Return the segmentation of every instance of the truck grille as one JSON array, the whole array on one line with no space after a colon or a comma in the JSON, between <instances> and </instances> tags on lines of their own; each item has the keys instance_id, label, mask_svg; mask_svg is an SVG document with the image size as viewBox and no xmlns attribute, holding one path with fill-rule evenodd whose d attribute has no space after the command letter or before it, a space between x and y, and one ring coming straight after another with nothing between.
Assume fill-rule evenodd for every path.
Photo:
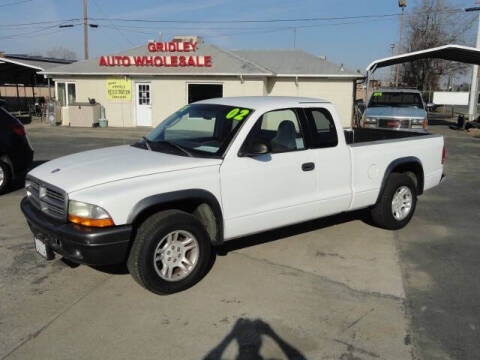
<instances>
[{"instance_id":1,"label":"truck grille","mask_svg":"<svg viewBox=\"0 0 480 360\"><path fill-rule=\"evenodd\" d=\"M383 128L409 128L410 126L410 120L406 119L407 120L387 119L379 119L378 122L378 127Z\"/></svg>"},{"instance_id":2,"label":"truck grille","mask_svg":"<svg viewBox=\"0 0 480 360\"><path fill-rule=\"evenodd\" d=\"M26 181L26 189L28 198L32 205L44 213L59 220L66 220L67 208L67 197L64 191L32 177L28 177Z\"/></svg>"}]
</instances>

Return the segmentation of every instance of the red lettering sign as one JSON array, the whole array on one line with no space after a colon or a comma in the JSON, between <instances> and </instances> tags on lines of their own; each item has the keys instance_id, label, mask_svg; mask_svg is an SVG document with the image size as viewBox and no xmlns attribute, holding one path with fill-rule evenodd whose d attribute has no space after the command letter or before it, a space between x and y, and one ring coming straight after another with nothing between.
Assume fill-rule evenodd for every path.
<instances>
[{"instance_id":1,"label":"red lettering sign","mask_svg":"<svg viewBox=\"0 0 480 360\"><path fill-rule=\"evenodd\" d=\"M161 67L212 67L212 58L208 55L202 56L196 55L192 56L178 55L150 55L128 56L116 55L114 56L101 56L99 60L99 66L122 66L127 67L132 65L138 67L150 66ZM164 52L162 53L175 52L196 52L197 48L197 42L191 41L152 42L147 43L147 48L148 52L153 53Z\"/></svg>"}]
</instances>

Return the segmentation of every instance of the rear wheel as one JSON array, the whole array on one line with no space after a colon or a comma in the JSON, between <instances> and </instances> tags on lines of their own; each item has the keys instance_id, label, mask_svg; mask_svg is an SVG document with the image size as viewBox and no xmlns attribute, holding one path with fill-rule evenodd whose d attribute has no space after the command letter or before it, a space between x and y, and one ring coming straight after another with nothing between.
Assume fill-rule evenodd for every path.
<instances>
[{"instance_id":1,"label":"rear wheel","mask_svg":"<svg viewBox=\"0 0 480 360\"><path fill-rule=\"evenodd\" d=\"M210 264L212 251L208 235L199 220L190 214L179 210L168 210L150 216L139 228L130 253L127 263L128 268L132 276L140 285L157 294L167 294L184 290L192 286L204 277Z\"/></svg>"},{"instance_id":2,"label":"rear wheel","mask_svg":"<svg viewBox=\"0 0 480 360\"><path fill-rule=\"evenodd\" d=\"M413 215L416 205L417 197L417 193L415 184L411 177L406 174L400 173L392 173L388 178L384 189L377 204L371 210L372 218L375 224L383 228L392 230L399 229L407 225Z\"/></svg>"},{"instance_id":3,"label":"rear wheel","mask_svg":"<svg viewBox=\"0 0 480 360\"><path fill-rule=\"evenodd\" d=\"M6 163L2 161L0 161L0 194L2 194L6 192L10 187L12 182L12 177L9 165Z\"/></svg>"}]
</instances>

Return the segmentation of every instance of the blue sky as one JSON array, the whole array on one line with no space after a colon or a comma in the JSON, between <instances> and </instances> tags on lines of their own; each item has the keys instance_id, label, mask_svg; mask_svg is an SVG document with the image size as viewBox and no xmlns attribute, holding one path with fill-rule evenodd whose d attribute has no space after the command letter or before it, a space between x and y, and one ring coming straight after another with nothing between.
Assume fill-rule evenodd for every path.
<instances>
[{"instance_id":1,"label":"blue sky","mask_svg":"<svg viewBox=\"0 0 480 360\"><path fill-rule=\"evenodd\" d=\"M390 55L390 44L398 40L398 20L395 16L381 19L339 20L325 24L318 22L252 24L213 24L203 25L188 23L170 24L110 22L90 20L101 25L96 29L89 29L90 43L90 57L113 53L144 44L147 40L157 38L160 30L165 40L176 34L198 34L203 36L207 42L231 49L251 49L292 48L294 35L292 27L296 26L296 46L316 55L324 55L329 60L353 69L363 69L374 59ZM281 19L391 14L399 13L397 0L210 0L139 0L131 1L105 0L88 0L89 18L120 18L162 20L211 20L215 21ZM42 53L55 46L62 46L75 51L79 58L83 58L83 26L59 29L57 22L26 26L9 26L16 23L26 23L61 20L82 17L82 0L0 0L0 51L11 53ZM457 0L450 2L459 7L471 6L475 1ZM407 10L411 9L420 0L409 0Z\"/></svg>"}]
</instances>

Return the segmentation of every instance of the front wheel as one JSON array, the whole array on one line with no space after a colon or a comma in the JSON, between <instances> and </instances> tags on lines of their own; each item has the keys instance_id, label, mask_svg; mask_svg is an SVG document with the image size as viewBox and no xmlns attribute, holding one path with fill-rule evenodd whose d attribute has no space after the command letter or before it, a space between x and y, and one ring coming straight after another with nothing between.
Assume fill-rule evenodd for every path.
<instances>
[{"instance_id":1,"label":"front wheel","mask_svg":"<svg viewBox=\"0 0 480 360\"><path fill-rule=\"evenodd\" d=\"M388 178L384 189L377 204L371 210L372 218L375 224L383 228L393 230L400 229L407 225L413 215L416 205L417 197L417 193L415 184L411 177L406 174L392 173Z\"/></svg>"},{"instance_id":2,"label":"front wheel","mask_svg":"<svg viewBox=\"0 0 480 360\"><path fill-rule=\"evenodd\" d=\"M212 257L212 250L208 235L199 220L190 214L179 210L167 210L150 216L139 228L127 262L127 266L133 278L143 287L157 294L167 294L182 291L192 286L204 277L207 271Z\"/></svg>"},{"instance_id":3,"label":"front wheel","mask_svg":"<svg viewBox=\"0 0 480 360\"><path fill-rule=\"evenodd\" d=\"M12 176L9 165L6 163L0 160L0 195L6 193L9 189L11 186L12 180Z\"/></svg>"}]
</instances>

